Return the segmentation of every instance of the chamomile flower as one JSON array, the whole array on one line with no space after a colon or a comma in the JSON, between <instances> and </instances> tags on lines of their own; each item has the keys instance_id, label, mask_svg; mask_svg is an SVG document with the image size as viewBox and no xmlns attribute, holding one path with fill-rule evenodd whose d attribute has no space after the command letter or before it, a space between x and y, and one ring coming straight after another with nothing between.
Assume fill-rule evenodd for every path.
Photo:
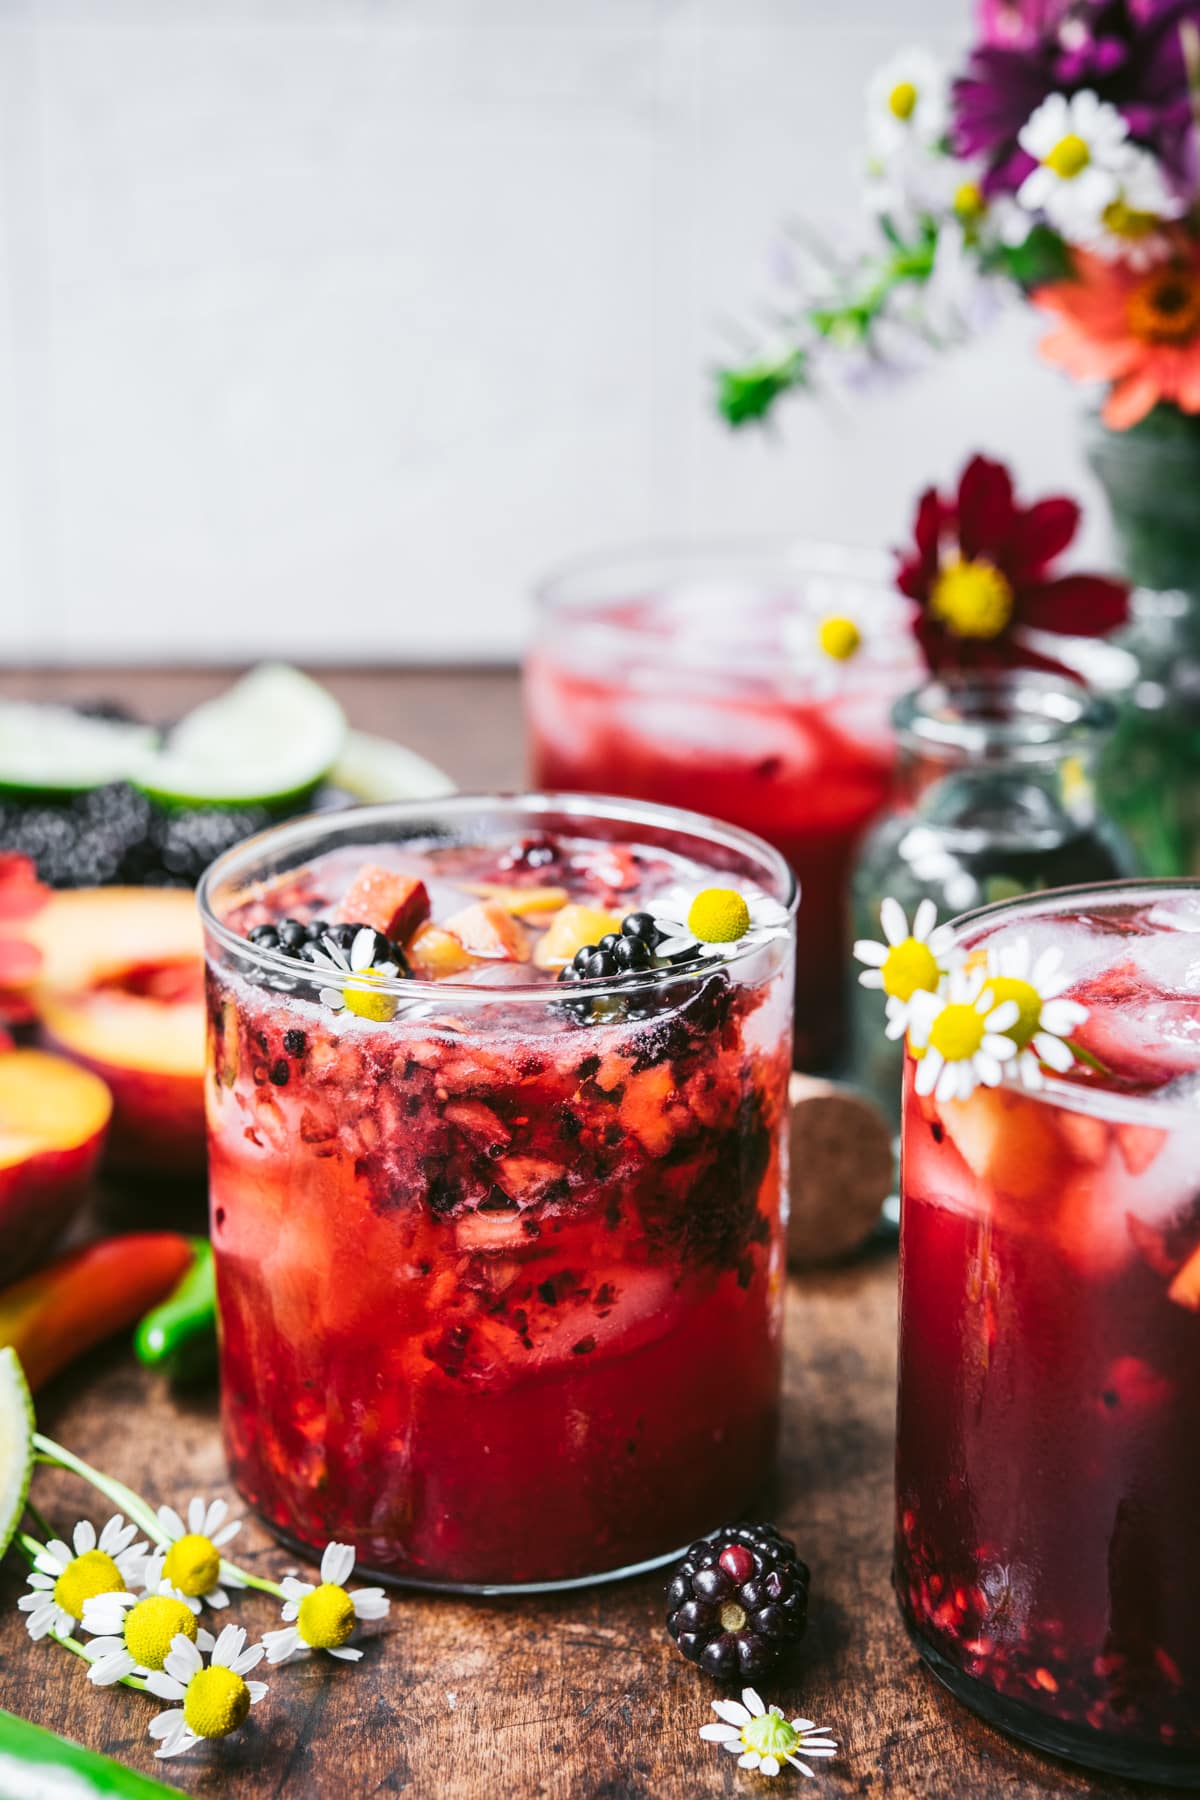
<instances>
[{"instance_id":1,"label":"chamomile flower","mask_svg":"<svg viewBox=\"0 0 1200 1800\"><path fill-rule=\"evenodd\" d=\"M898 53L875 72L867 87L867 141L872 156L885 160L909 150L914 146L933 147L944 137L948 120L948 98L946 72L938 61L920 48L911 48Z\"/></svg>"},{"instance_id":2,"label":"chamomile flower","mask_svg":"<svg viewBox=\"0 0 1200 1800\"><path fill-rule=\"evenodd\" d=\"M207 1505L198 1495L189 1502L186 1525L176 1510L166 1505L158 1507L158 1521L169 1542L167 1547L146 1560L144 1578L147 1588L155 1592L164 1578L184 1599L193 1612L199 1613L202 1602L217 1610L230 1604L224 1584L241 1589L245 1581L221 1558L221 1550L241 1528L241 1520L224 1523L229 1509L227 1502L220 1498Z\"/></svg>"},{"instance_id":3,"label":"chamomile flower","mask_svg":"<svg viewBox=\"0 0 1200 1800\"><path fill-rule=\"evenodd\" d=\"M309 1584L287 1576L281 1584L286 1599L282 1614L285 1627L264 1634L263 1641L269 1663L278 1664L292 1656L320 1650L343 1660L359 1660L363 1651L347 1644L357 1621L385 1617L391 1604L380 1587L361 1589L350 1595L343 1586L355 1564L355 1547L331 1541L325 1548L320 1567L320 1585Z\"/></svg>"},{"instance_id":4,"label":"chamomile flower","mask_svg":"<svg viewBox=\"0 0 1200 1800\"><path fill-rule=\"evenodd\" d=\"M702 1739L720 1744L723 1749L737 1756L739 1767L773 1777L779 1774L785 1762L810 1778L815 1778L815 1771L796 1752L815 1759L836 1756L838 1746L826 1730L803 1718L787 1720L778 1706L766 1707L754 1688L743 1689L741 1702L723 1699L710 1703L721 1723L703 1725L698 1732Z\"/></svg>"},{"instance_id":5,"label":"chamomile flower","mask_svg":"<svg viewBox=\"0 0 1200 1800\"><path fill-rule=\"evenodd\" d=\"M1104 102L1089 88L1070 95L1052 93L1038 106L1018 135L1020 145L1038 164L1018 189L1018 200L1029 212L1042 213L1067 237L1076 241L1094 228L1107 206L1117 200L1130 160L1127 121L1115 107Z\"/></svg>"},{"instance_id":6,"label":"chamomile flower","mask_svg":"<svg viewBox=\"0 0 1200 1800\"><path fill-rule=\"evenodd\" d=\"M1048 947L1034 960L1029 939L1023 937L988 951L987 982L996 1004L1011 1002L1017 1006L1017 1018L1004 1031L1017 1047L1017 1056L1009 1061L1008 1072L1030 1089L1042 1086L1042 1063L1060 1074L1070 1069L1076 1057L1066 1038L1087 1018L1087 1007L1060 997L1073 980L1071 974L1063 968L1063 953L1058 947Z\"/></svg>"},{"instance_id":7,"label":"chamomile flower","mask_svg":"<svg viewBox=\"0 0 1200 1800\"><path fill-rule=\"evenodd\" d=\"M266 1682L245 1680L245 1676L260 1662L265 1652L262 1643L245 1648L246 1633L242 1627L226 1626L215 1640L207 1666L197 1645L181 1632L173 1640L162 1671L151 1671L146 1678L146 1687L158 1697L183 1703L155 1716L148 1725L151 1737L161 1740L154 1754L161 1759L183 1753L204 1739L225 1736L243 1724L251 1707L261 1701L268 1691Z\"/></svg>"},{"instance_id":8,"label":"chamomile flower","mask_svg":"<svg viewBox=\"0 0 1200 1800\"><path fill-rule=\"evenodd\" d=\"M1075 241L1106 260L1123 262L1135 270L1147 269L1171 255L1172 240L1165 226L1185 210L1185 202L1172 190L1156 157L1144 148L1131 148L1126 166L1119 175L1117 191L1098 216Z\"/></svg>"},{"instance_id":9,"label":"chamomile flower","mask_svg":"<svg viewBox=\"0 0 1200 1800\"><path fill-rule=\"evenodd\" d=\"M914 996L923 991L935 993L948 970L955 937L949 925L937 926L937 906L927 897L917 907L910 927L902 906L890 895L880 905L880 921L885 941L857 940L852 948L855 959L868 965L859 976L861 986L882 989L886 996L887 1037L894 1040L902 1037L908 1028Z\"/></svg>"},{"instance_id":10,"label":"chamomile flower","mask_svg":"<svg viewBox=\"0 0 1200 1800\"><path fill-rule=\"evenodd\" d=\"M175 1639L181 1635L206 1652L213 1648L214 1638L199 1627L188 1600L166 1580L161 1580L154 1591L140 1596L129 1592L110 1593L87 1599L81 1624L93 1638L86 1648L91 1662L87 1677L95 1686L109 1686L132 1674L143 1678L153 1671L162 1671Z\"/></svg>"},{"instance_id":11,"label":"chamomile flower","mask_svg":"<svg viewBox=\"0 0 1200 1800\"><path fill-rule=\"evenodd\" d=\"M910 1047L920 1053L915 1080L917 1094L934 1094L939 1102L968 1099L978 1084L994 1087L1002 1080L1003 1065L1018 1054L1017 1042L1005 1034L1019 1019L1019 1006L1012 998L997 1004L984 966L952 968L941 993L917 992L910 1009L908 1031Z\"/></svg>"},{"instance_id":12,"label":"chamomile flower","mask_svg":"<svg viewBox=\"0 0 1200 1800\"><path fill-rule=\"evenodd\" d=\"M332 1011L346 1010L377 1021L385 1021L394 1015L395 1008L392 996L372 990L379 981L396 977L400 972L397 963L387 958L376 960L379 943L378 935L371 927L363 927L354 936L347 954L330 935L324 936L319 946L310 950L309 959L319 974L360 977L359 982L349 982L343 987L320 989L320 1001Z\"/></svg>"},{"instance_id":13,"label":"chamomile flower","mask_svg":"<svg viewBox=\"0 0 1200 1800\"><path fill-rule=\"evenodd\" d=\"M28 1579L30 1591L20 1596L17 1607L27 1614L26 1624L31 1638L38 1640L51 1633L70 1635L83 1616L86 1603L93 1596L125 1592L130 1582L139 1580L147 1547L146 1541L135 1542L137 1527L118 1514L108 1520L98 1537L92 1524L87 1520L76 1523L70 1544L54 1539L38 1552Z\"/></svg>"},{"instance_id":14,"label":"chamomile flower","mask_svg":"<svg viewBox=\"0 0 1200 1800\"><path fill-rule=\"evenodd\" d=\"M660 936L654 948L655 957L667 961L699 955L706 959L727 957L755 947L786 932L789 915L784 905L755 890L749 898L737 889L713 886L698 890L677 885L656 898L652 904L652 915Z\"/></svg>"}]
</instances>

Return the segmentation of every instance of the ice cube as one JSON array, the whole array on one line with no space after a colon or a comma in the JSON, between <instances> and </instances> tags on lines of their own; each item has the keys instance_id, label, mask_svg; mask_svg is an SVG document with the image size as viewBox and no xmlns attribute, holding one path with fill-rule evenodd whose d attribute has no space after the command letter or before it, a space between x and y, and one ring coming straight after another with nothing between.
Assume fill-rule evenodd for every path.
<instances>
[{"instance_id":1,"label":"ice cube","mask_svg":"<svg viewBox=\"0 0 1200 1800\"><path fill-rule=\"evenodd\" d=\"M1148 986L1164 994L1200 994L1200 945L1190 928L1184 927L1166 931L1156 936L1133 936L1126 940L1126 949L1131 960L1145 979Z\"/></svg>"},{"instance_id":2,"label":"ice cube","mask_svg":"<svg viewBox=\"0 0 1200 1800\"><path fill-rule=\"evenodd\" d=\"M1146 915L1148 923L1156 928L1187 933L1200 933L1200 894L1187 893L1176 896L1169 900L1155 904Z\"/></svg>"}]
</instances>

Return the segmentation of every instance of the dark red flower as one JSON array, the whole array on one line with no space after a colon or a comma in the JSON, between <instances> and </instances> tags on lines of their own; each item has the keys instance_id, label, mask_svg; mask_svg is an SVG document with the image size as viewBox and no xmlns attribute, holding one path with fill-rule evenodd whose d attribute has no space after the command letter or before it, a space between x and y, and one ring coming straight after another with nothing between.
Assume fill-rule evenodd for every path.
<instances>
[{"instance_id":1,"label":"dark red flower","mask_svg":"<svg viewBox=\"0 0 1200 1800\"><path fill-rule=\"evenodd\" d=\"M35 866L29 858L11 853L0 854L0 1050L12 1043L2 1025L24 1023L33 1015L27 992L37 974L41 961L40 951L18 934L12 932L11 927L35 914L49 897L50 890L38 880Z\"/></svg>"},{"instance_id":2,"label":"dark red flower","mask_svg":"<svg viewBox=\"0 0 1200 1800\"><path fill-rule=\"evenodd\" d=\"M1049 497L1024 508L1018 504L1008 469L978 454L964 468L955 496L944 497L931 487L919 497L914 526L915 548L898 553L897 586L920 607L913 628L930 670L1028 667L1062 673L1065 666L1028 645L1023 634L1029 630L1083 637L1101 636L1127 620L1129 587L1118 581L1085 573L1053 577L1049 566L1075 537L1081 515L1077 504L1067 497Z\"/></svg>"}]
</instances>

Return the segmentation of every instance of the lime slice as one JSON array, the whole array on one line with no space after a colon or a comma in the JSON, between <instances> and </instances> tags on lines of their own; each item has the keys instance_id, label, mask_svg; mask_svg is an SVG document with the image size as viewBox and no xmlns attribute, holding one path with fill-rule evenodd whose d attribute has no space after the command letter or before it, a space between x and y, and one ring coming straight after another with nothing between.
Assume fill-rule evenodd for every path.
<instances>
[{"instance_id":1,"label":"lime slice","mask_svg":"<svg viewBox=\"0 0 1200 1800\"><path fill-rule=\"evenodd\" d=\"M150 728L86 716L66 706L0 702L0 790L34 794L68 794L82 792L127 777L134 763L154 750L158 734Z\"/></svg>"},{"instance_id":2,"label":"lime slice","mask_svg":"<svg viewBox=\"0 0 1200 1800\"><path fill-rule=\"evenodd\" d=\"M163 749L139 761L132 780L153 799L166 806L225 805L283 805L303 800L328 773L342 751L347 729L341 707L323 687L292 667L272 663L253 670L226 693L190 712L171 732Z\"/></svg>"},{"instance_id":3,"label":"lime slice","mask_svg":"<svg viewBox=\"0 0 1200 1800\"><path fill-rule=\"evenodd\" d=\"M0 1350L0 1557L4 1554L17 1530L25 1505L33 1468L33 1436L36 1421L33 1402L17 1352L10 1346Z\"/></svg>"},{"instance_id":4,"label":"lime slice","mask_svg":"<svg viewBox=\"0 0 1200 1800\"><path fill-rule=\"evenodd\" d=\"M386 738L351 731L329 777L332 784L344 790L361 802L373 803L442 797L455 791L454 784L442 770L422 756Z\"/></svg>"}]
</instances>

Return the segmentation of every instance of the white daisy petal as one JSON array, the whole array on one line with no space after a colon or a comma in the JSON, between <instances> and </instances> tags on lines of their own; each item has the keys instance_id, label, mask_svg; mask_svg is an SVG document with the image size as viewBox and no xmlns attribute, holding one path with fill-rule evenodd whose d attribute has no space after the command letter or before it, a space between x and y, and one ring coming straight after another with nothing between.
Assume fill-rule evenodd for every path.
<instances>
[{"instance_id":1,"label":"white daisy petal","mask_svg":"<svg viewBox=\"0 0 1200 1800\"><path fill-rule=\"evenodd\" d=\"M249 1646L238 1654L228 1665L236 1674L244 1675L259 1664L265 1654L264 1645L260 1642Z\"/></svg>"},{"instance_id":2,"label":"white daisy petal","mask_svg":"<svg viewBox=\"0 0 1200 1800\"><path fill-rule=\"evenodd\" d=\"M739 1755L738 1767L745 1769L752 1770L759 1768L760 1759L757 1752L750 1750Z\"/></svg>"},{"instance_id":3,"label":"white daisy petal","mask_svg":"<svg viewBox=\"0 0 1200 1800\"><path fill-rule=\"evenodd\" d=\"M178 1725L183 1723L184 1716L181 1709L173 1708L156 1715L150 1722L148 1726L149 1734L156 1738L166 1737L174 1733Z\"/></svg>"},{"instance_id":4,"label":"white daisy petal","mask_svg":"<svg viewBox=\"0 0 1200 1800\"><path fill-rule=\"evenodd\" d=\"M97 1540L94 1527L89 1520L81 1520L76 1524L73 1534L73 1542L76 1556L86 1554L95 1548Z\"/></svg>"},{"instance_id":5,"label":"white daisy petal","mask_svg":"<svg viewBox=\"0 0 1200 1800\"><path fill-rule=\"evenodd\" d=\"M1076 1002L1055 998L1044 1002L1040 1010L1039 1023L1042 1029L1059 1037L1069 1035L1087 1018L1087 1009Z\"/></svg>"},{"instance_id":6,"label":"white daisy petal","mask_svg":"<svg viewBox=\"0 0 1200 1800\"><path fill-rule=\"evenodd\" d=\"M268 1691L268 1684L261 1681L251 1681L246 1684L252 1706L258 1704L266 1695Z\"/></svg>"},{"instance_id":7,"label":"white daisy petal","mask_svg":"<svg viewBox=\"0 0 1200 1800\"><path fill-rule=\"evenodd\" d=\"M760 1764L760 1769L763 1774L773 1777L780 1773L780 1764L776 1757L769 1755L762 1758Z\"/></svg>"},{"instance_id":8,"label":"white daisy petal","mask_svg":"<svg viewBox=\"0 0 1200 1800\"><path fill-rule=\"evenodd\" d=\"M323 1553L320 1567L322 1582L342 1586L354 1569L355 1551L353 1546L330 1541Z\"/></svg>"},{"instance_id":9,"label":"white daisy petal","mask_svg":"<svg viewBox=\"0 0 1200 1800\"><path fill-rule=\"evenodd\" d=\"M202 1659L199 1651L192 1641L182 1634L178 1634L172 1638L171 1650L165 1660L164 1666L167 1674L185 1683L202 1668Z\"/></svg>"},{"instance_id":10,"label":"white daisy petal","mask_svg":"<svg viewBox=\"0 0 1200 1800\"><path fill-rule=\"evenodd\" d=\"M853 944L853 954L856 959L875 968L880 968L887 959L888 949L874 940L860 939Z\"/></svg>"},{"instance_id":11,"label":"white daisy petal","mask_svg":"<svg viewBox=\"0 0 1200 1800\"><path fill-rule=\"evenodd\" d=\"M89 1681L98 1686L105 1686L114 1684L133 1672L136 1666L134 1659L123 1647L99 1658L95 1662L91 1663L87 1672Z\"/></svg>"},{"instance_id":12,"label":"white daisy petal","mask_svg":"<svg viewBox=\"0 0 1200 1800\"><path fill-rule=\"evenodd\" d=\"M705 1724L699 1728L699 1735L703 1740L719 1743L723 1743L740 1738L740 1732L733 1726L722 1724Z\"/></svg>"},{"instance_id":13,"label":"white daisy petal","mask_svg":"<svg viewBox=\"0 0 1200 1800\"><path fill-rule=\"evenodd\" d=\"M246 1633L244 1628L232 1624L224 1627L218 1636L212 1655L213 1664L230 1667L234 1659L240 1654L245 1643Z\"/></svg>"},{"instance_id":14,"label":"white daisy petal","mask_svg":"<svg viewBox=\"0 0 1200 1800\"><path fill-rule=\"evenodd\" d=\"M148 1689L160 1698L173 1699L184 1699L186 1692L186 1680L177 1679L165 1671L161 1672L151 1671L145 1678Z\"/></svg>"},{"instance_id":15,"label":"white daisy petal","mask_svg":"<svg viewBox=\"0 0 1200 1800\"><path fill-rule=\"evenodd\" d=\"M208 1534L215 1547L220 1548L229 1542L242 1529L243 1520L235 1520L221 1527L221 1529Z\"/></svg>"},{"instance_id":16,"label":"white daisy petal","mask_svg":"<svg viewBox=\"0 0 1200 1800\"><path fill-rule=\"evenodd\" d=\"M923 943L927 942L936 923L937 913L936 905L930 898L926 897L920 901L914 916L911 934L917 941Z\"/></svg>"},{"instance_id":17,"label":"white daisy petal","mask_svg":"<svg viewBox=\"0 0 1200 1800\"><path fill-rule=\"evenodd\" d=\"M926 1097L933 1093L944 1067L944 1060L937 1050L932 1048L927 1050L917 1066L914 1082L915 1091L919 1096Z\"/></svg>"},{"instance_id":18,"label":"white daisy petal","mask_svg":"<svg viewBox=\"0 0 1200 1800\"><path fill-rule=\"evenodd\" d=\"M188 1531L193 1534L200 1534L204 1532L206 1507L203 1498L195 1495L188 1504L187 1521Z\"/></svg>"},{"instance_id":19,"label":"white daisy petal","mask_svg":"<svg viewBox=\"0 0 1200 1800\"><path fill-rule=\"evenodd\" d=\"M329 1647L326 1653L333 1657L344 1660L357 1661L362 1657L363 1652L360 1648L348 1646L341 1647Z\"/></svg>"},{"instance_id":20,"label":"white daisy petal","mask_svg":"<svg viewBox=\"0 0 1200 1800\"><path fill-rule=\"evenodd\" d=\"M390 1602L381 1590L364 1589L356 1591L351 1597L356 1617L361 1620L373 1620L386 1616L390 1609Z\"/></svg>"},{"instance_id":21,"label":"white daisy petal","mask_svg":"<svg viewBox=\"0 0 1200 1800\"><path fill-rule=\"evenodd\" d=\"M902 908L892 896L888 896L883 901L880 908L880 923L888 944L893 947L901 943L909 935L907 922Z\"/></svg>"},{"instance_id":22,"label":"white daisy petal","mask_svg":"<svg viewBox=\"0 0 1200 1800\"><path fill-rule=\"evenodd\" d=\"M759 1695L754 1689L748 1687L742 1690L742 1701L752 1715L757 1717L764 1716L767 1710Z\"/></svg>"},{"instance_id":23,"label":"white daisy petal","mask_svg":"<svg viewBox=\"0 0 1200 1800\"><path fill-rule=\"evenodd\" d=\"M985 1022L990 1031L1002 1033L1010 1029L1017 1021L1020 1016L1020 1010L1016 1001L1010 999L1003 1002L986 1015Z\"/></svg>"},{"instance_id":24,"label":"white daisy petal","mask_svg":"<svg viewBox=\"0 0 1200 1800\"><path fill-rule=\"evenodd\" d=\"M215 1586L206 1592L203 1598L206 1604L211 1608L215 1610L223 1609L229 1605L229 1596L221 1586Z\"/></svg>"},{"instance_id":25,"label":"white daisy petal","mask_svg":"<svg viewBox=\"0 0 1200 1800\"><path fill-rule=\"evenodd\" d=\"M744 1704L732 1700L719 1700L711 1703L712 1709L720 1719L739 1728L749 1723L753 1715Z\"/></svg>"},{"instance_id":26,"label":"white daisy petal","mask_svg":"<svg viewBox=\"0 0 1200 1800\"><path fill-rule=\"evenodd\" d=\"M858 975L859 985L869 989L882 989L884 984L883 976L881 970L873 968L868 968Z\"/></svg>"},{"instance_id":27,"label":"white daisy petal","mask_svg":"<svg viewBox=\"0 0 1200 1800\"><path fill-rule=\"evenodd\" d=\"M272 1664L282 1663L296 1651L301 1642L298 1631L293 1626L264 1632L262 1640L268 1662Z\"/></svg>"},{"instance_id":28,"label":"white daisy petal","mask_svg":"<svg viewBox=\"0 0 1200 1800\"><path fill-rule=\"evenodd\" d=\"M722 1749L736 1756L740 1756L741 1752L741 1744L740 1733L736 1738L723 1742L721 1746Z\"/></svg>"},{"instance_id":29,"label":"white daisy petal","mask_svg":"<svg viewBox=\"0 0 1200 1800\"><path fill-rule=\"evenodd\" d=\"M1063 1042L1061 1038L1045 1032L1037 1032L1031 1042L1040 1060L1057 1073L1065 1073L1071 1069L1075 1060L1074 1055L1069 1046Z\"/></svg>"}]
</instances>

